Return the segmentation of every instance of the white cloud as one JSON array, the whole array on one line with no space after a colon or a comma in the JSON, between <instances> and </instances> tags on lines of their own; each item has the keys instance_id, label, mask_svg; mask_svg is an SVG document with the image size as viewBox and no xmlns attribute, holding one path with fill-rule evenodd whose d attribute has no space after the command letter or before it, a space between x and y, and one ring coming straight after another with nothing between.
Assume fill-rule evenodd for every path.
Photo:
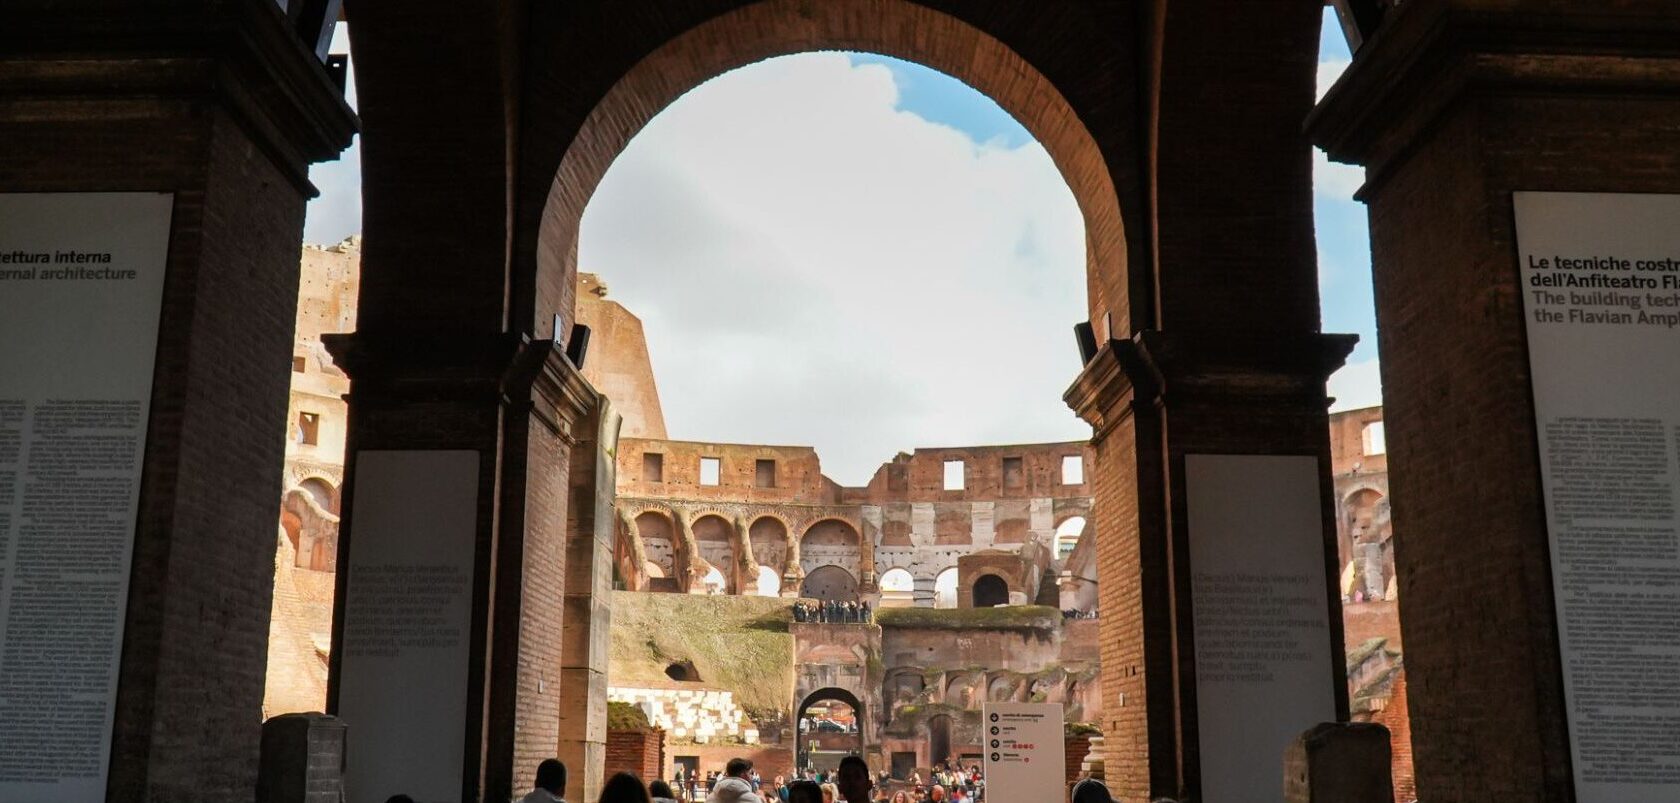
<instances>
[{"instance_id":1,"label":"white cloud","mask_svg":"<svg viewBox=\"0 0 1680 803\"><path fill-rule=\"evenodd\" d=\"M1317 70L1317 98L1321 99L1349 67L1351 63L1350 59L1340 58L1333 58L1320 61Z\"/></svg>"},{"instance_id":2,"label":"white cloud","mask_svg":"<svg viewBox=\"0 0 1680 803\"><path fill-rule=\"evenodd\" d=\"M1351 200L1355 192L1363 186L1365 175L1362 167L1331 162L1323 151L1314 148L1314 184L1315 194L1337 200ZM1321 100L1331 87L1350 66L1350 61L1346 59L1330 59L1319 62L1317 72L1317 97Z\"/></svg>"},{"instance_id":3,"label":"white cloud","mask_svg":"<svg viewBox=\"0 0 1680 803\"><path fill-rule=\"evenodd\" d=\"M1349 363L1332 375L1327 384L1328 394L1336 399L1331 408L1331 413L1382 405L1382 388L1378 359Z\"/></svg>"},{"instance_id":4,"label":"white cloud","mask_svg":"<svg viewBox=\"0 0 1680 803\"><path fill-rule=\"evenodd\" d=\"M695 89L653 120L609 171L584 216L579 267L602 274L614 297L643 318L671 436L685 439L814 445L823 457L826 473L845 484L861 484L892 454L913 447L1084 439L1090 432L1059 399L1080 368L1070 326L1085 317L1083 224L1071 192L1039 144L1013 149L975 143L966 134L895 108L899 92L887 67L855 65L844 54L820 53L773 59L735 71Z\"/></svg>"}]
</instances>

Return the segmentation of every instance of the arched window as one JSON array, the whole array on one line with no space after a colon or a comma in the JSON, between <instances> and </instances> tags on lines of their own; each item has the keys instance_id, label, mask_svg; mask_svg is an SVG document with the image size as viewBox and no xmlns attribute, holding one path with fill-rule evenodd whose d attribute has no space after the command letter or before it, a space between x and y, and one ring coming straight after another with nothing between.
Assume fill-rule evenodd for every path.
<instances>
[{"instance_id":1,"label":"arched window","mask_svg":"<svg viewBox=\"0 0 1680 803\"><path fill-rule=\"evenodd\" d=\"M957 608L957 592L958 570L954 567L943 571L935 578L935 594L934 607L948 609Z\"/></svg>"},{"instance_id":2,"label":"arched window","mask_svg":"<svg viewBox=\"0 0 1680 803\"><path fill-rule=\"evenodd\" d=\"M760 565L755 585L756 595L770 597L778 596L781 590L782 579L778 572L770 566Z\"/></svg>"},{"instance_id":3,"label":"arched window","mask_svg":"<svg viewBox=\"0 0 1680 803\"><path fill-rule=\"evenodd\" d=\"M902 568L895 568L884 573L880 579L881 592L880 607L908 607L914 605L914 580L910 572Z\"/></svg>"},{"instance_id":4,"label":"arched window","mask_svg":"<svg viewBox=\"0 0 1680 803\"><path fill-rule=\"evenodd\" d=\"M1065 561L1075 549L1086 525L1086 518L1075 516L1066 520L1057 528L1055 538L1057 560Z\"/></svg>"},{"instance_id":5,"label":"arched window","mask_svg":"<svg viewBox=\"0 0 1680 803\"><path fill-rule=\"evenodd\" d=\"M809 598L847 602L857 600L857 579L843 567L826 565L816 569L807 575L801 588L801 596Z\"/></svg>"}]
</instances>

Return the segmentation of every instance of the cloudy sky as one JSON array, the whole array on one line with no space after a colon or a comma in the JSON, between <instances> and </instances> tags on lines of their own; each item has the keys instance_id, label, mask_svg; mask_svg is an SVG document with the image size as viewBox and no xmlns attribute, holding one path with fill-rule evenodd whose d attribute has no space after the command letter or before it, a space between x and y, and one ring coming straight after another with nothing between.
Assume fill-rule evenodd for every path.
<instances>
[{"instance_id":1,"label":"cloudy sky","mask_svg":"<svg viewBox=\"0 0 1680 803\"><path fill-rule=\"evenodd\" d=\"M614 164L585 212L580 249L580 268L601 274L612 296L643 319L672 438L816 446L828 475L845 484L861 484L894 453L919 447L1083 439L1090 432L1059 399L1080 366L1070 327L1085 316L1083 224L1071 193L1042 147L1002 109L956 79L910 63L867 54L809 53L770 60L725 74L689 92L653 120ZM1341 409L1379 402L1364 208L1348 200L1361 181L1360 171L1326 163L1321 157L1315 173L1325 328L1363 336L1353 364L1331 381ZM330 243L359 230L358 162L356 152L311 174L324 194L311 205L306 240ZM1346 48L1328 29L1321 90L1346 66Z\"/></svg>"}]
</instances>

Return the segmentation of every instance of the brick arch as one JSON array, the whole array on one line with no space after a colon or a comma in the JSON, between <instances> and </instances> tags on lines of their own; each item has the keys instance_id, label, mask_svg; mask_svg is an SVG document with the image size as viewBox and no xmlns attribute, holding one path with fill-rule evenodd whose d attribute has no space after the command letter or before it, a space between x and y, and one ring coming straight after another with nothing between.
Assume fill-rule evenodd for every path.
<instances>
[{"instance_id":1,"label":"brick arch","mask_svg":"<svg viewBox=\"0 0 1680 803\"><path fill-rule=\"evenodd\" d=\"M1003 41L960 18L905 0L766 0L721 13L663 41L617 77L574 132L539 122L528 134L534 152L560 155L552 173L545 176L540 164L521 177L518 207L541 211L534 227L524 223L514 241L515 276L535 265L534 308L514 311L544 336L548 310L571 308L579 227L584 208L615 158L653 117L687 91L724 72L772 57L816 50L859 50L908 59L951 75L991 98L1024 125L1046 150L1068 184L1082 212L1087 246L1088 301L1093 321L1112 311L1115 332L1130 332L1129 249L1114 169L1124 187L1138 186L1139 153L1119 153L1112 166L1102 147L1057 85ZM1112 115L1111 97L1085 110L1092 115ZM1135 151L1135 141L1111 144Z\"/></svg>"}]
</instances>

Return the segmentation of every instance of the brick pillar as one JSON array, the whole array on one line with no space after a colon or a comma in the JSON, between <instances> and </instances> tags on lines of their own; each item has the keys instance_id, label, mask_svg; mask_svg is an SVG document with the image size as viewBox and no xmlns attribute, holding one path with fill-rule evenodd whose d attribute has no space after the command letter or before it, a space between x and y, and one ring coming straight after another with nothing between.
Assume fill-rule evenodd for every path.
<instances>
[{"instance_id":1,"label":"brick pillar","mask_svg":"<svg viewBox=\"0 0 1680 803\"><path fill-rule=\"evenodd\" d=\"M1680 36L1680 11L1662 1L1505 3L1476 0L1432 0L1405 4L1386 18L1309 121L1313 138L1336 160L1365 166L1367 182L1358 197L1368 204L1393 498L1396 550L1417 798L1442 802L1491 800L1574 801L1575 795L1553 585L1513 210L1513 191L1680 193L1680 75L1674 68ZM1499 566L1492 578L1469 568ZM1614 399L1617 387L1594 390Z\"/></svg>"},{"instance_id":2,"label":"brick pillar","mask_svg":"<svg viewBox=\"0 0 1680 803\"><path fill-rule=\"evenodd\" d=\"M1125 293L1105 292L1107 304L1124 297L1126 305L1094 310L1093 322L1102 346L1064 398L1093 428L1104 705L1104 772L1120 798L1203 798L1187 502L1186 457L1201 454L1303 456L1318 458L1330 661L1328 694L1343 717L1346 711L1336 573L1324 378L1345 358L1352 340L1321 334L1312 213L1311 149L1300 124L1314 103L1315 60L1322 8L1308 4L1247 4L1207 0L1175 0L1144 5L1147 200L1140 244L1123 267L1097 266L1104 276L1125 276Z\"/></svg>"},{"instance_id":3,"label":"brick pillar","mask_svg":"<svg viewBox=\"0 0 1680 803\"><path fill-rule=\"evenodd\" d=\"M0 9L0 193L137 192L174 194L167 265L122 640L107 787L111 800L252 800L255 786L287 392L305 201L315 193L306 176L309 163L334 158L349 142L357 123L325 69L301 43L275 4L182 0L162 6L17 0ZM11 329L0 319L0 337L23 340L32 334Z\"/></svg>"},{"instance_id":4,"label":"brick pillar","mask_svg":"<svg viewBox=\"0 0 1680 803\"><path fill-rule=\"evenodd\" d=\"M616 455L621 418L602 395L595 394L593 411L576 426L578 441L572 451L566 546L566 578L561 627L560 699L557 746L558 756L572 772L567 797L591 801L598 796L603 777L607 736L607 677L611 621L610 608L615 517Z\"/></svg>"}]
</instances>

